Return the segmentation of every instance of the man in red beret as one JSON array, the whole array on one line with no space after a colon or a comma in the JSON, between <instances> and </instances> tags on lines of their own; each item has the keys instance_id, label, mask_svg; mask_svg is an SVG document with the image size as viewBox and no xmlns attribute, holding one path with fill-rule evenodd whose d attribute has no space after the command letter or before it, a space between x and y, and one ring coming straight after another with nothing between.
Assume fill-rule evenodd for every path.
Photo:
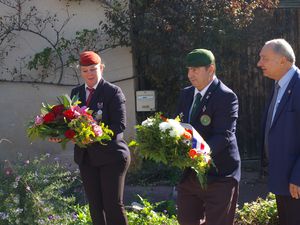
<instances>
[{"instance_id":1,"label":"man in red beret","mask_svg":"<svg viewBox=\"0 0 300 225\"><path fill-rule=\"evenodd\" d=\"M99 55L92 51L85 51L80 54L80 67L81 75L85 83L73 89L71 93L71 98L77 94L81 102L80 106L88 106L94 113L95 119L101 121L113 131L114 135L111 141L103 145L96 143L90 145L86 148L81 148L75 144L74 151L74 161L78 164L85 191L89 204L93 225L128 225L123 202L123 195L125 176L130 163L130 155L128 147L123 138L123 133L126 123L125 96L119 87L104 80L102 76L104 66ZM52 138L50 141L58 142L58 138Z\"/></svg>"}]
</instances>

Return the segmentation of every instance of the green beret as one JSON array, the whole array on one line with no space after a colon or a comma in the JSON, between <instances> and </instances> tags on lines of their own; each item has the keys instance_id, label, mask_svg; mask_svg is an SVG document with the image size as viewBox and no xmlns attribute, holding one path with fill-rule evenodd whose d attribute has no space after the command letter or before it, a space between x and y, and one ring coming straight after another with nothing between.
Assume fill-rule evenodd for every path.
<instances>
[{"instance_id":1,"label":"green beret","mask_svg":"<svg viewBox=\"0 0 300 225\"><path fill-rule=\"evenodd\" d=\"M215 63L215 58L213 54L210 50L204 49L195 49L189 53L188 54L186 58L186 66L189 67L198 67L207 66Z\"/></svg>"}]
</instances>

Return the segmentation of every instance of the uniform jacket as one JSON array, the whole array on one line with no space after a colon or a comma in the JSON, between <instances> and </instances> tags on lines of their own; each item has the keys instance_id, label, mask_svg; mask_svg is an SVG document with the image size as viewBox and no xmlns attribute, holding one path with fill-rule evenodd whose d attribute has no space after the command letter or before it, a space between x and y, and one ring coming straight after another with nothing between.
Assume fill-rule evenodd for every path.
<instances>
[{"instance_id":1,"label":"uniform jacket","mask_svg":"<svg viewBox=\"0 0 300 225\"><path fill-rule=\"evenodd\" d=\"M75 145L74 150L74 159L77 164L81 164L85 160L90 164L94 166L102 165L108 163L112 163L117 161L126 159L129 155L129 151L127 145L123 139L123 132L125 128L126 121L125 98L121 90L118 86L112 84L106 81L102 78L99 83L91 99L89 108L94 111L94 115L98 113L97 117L114 132L114 136L112 141L107 142L105 146L98 143L91 144L88 148L81 148ZM86 95L85 86L84 84L73 89L71 93L71 97L78 95L81 102L80 106L86 105Z\"/></svg>"},{"instance_id":2,"label":"uniform jacket","mask_svg":"<svg viewBox=\"0 0 300 225\"><path fill-rule=\"evenodd\" d=\"M208 182L213 181L214 179L226 177L232 177L238 181L240 180L240 157L235 134L236 130L236 123L238 116L238 101L237 97L232 90L231 90L216 78L209 87L201 100L201 103L196 112L196 115L190 123L199 133L210 146L212 153L212 157L216 167L211 167L208 173ZM188 123L189 111L193 102L194 92L195 87L191 86L183 89L180 95L177 111L177 115L182 115L182 121ZM183 176L187 176L192 170L188 169Z\"/></svg>"}]
</instances>

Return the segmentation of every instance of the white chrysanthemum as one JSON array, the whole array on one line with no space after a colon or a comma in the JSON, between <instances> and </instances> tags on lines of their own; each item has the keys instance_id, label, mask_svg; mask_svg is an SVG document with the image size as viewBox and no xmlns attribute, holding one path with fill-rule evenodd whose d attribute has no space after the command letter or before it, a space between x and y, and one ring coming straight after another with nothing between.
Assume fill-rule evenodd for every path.
<instances>
[{"instance_id":1,"label":"white chrysanthemum","mask_svg":"<svg viewBox=\"0 0 300 225\"><path fill-rule=\"evenodd\" d=\"M173 128L169 131L169 135L172 137L179 137L180 136L178 132L179 131Z\"/></svg>"},{"instance_id":2,"label":"white chrysanthemum","mask_svg":"<svg viewBox=\"0 0 300 225\"><path fill-rule=\"evenodd\" d=\"M180 136L184 134L185 130L180 124L177 120L171 119L168 120L168 121L172 127L172 128L176 130L177 135Z\"/></svg>"},{"instance_id":3,"label":"white chrysanthemum","mask_svg":"<svg viewBox=\"0 0 300 225\"><path fill-rule=\"evenodd\" d=\"M150 118L148 118L142 122L142 126L147 126L148 127L153 125L153 123L154 119Z\"/></svg>"},{"instance_id":4,"label":"white chrysanthemum","mask_svg":"<svg viewBox=\"0 0 300 225\"><path fill-rule=\"evenodd\" d=\"M167 122L163 122L159 124L159 129L163 132L167 131L166 130L171 128L171 125Z\"/></svg>"}]
</instances>

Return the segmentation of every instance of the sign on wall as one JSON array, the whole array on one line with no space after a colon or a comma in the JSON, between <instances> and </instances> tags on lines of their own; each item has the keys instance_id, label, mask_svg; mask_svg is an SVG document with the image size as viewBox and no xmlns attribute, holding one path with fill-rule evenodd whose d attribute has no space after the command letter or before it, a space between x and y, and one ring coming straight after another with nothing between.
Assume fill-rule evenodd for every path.
<instances>
[{"instance_id":1,"label":"sign on wall","mask_svg":"<svg viewBox=\"0 0 300 225\"><path fill-rule=\"evenodd\" d=\"M155 91L151 90L146 90L148 91L136 91L136 111L138 112L155 111L156 111L156 104Z\"/></svg>"}]
</instances>

